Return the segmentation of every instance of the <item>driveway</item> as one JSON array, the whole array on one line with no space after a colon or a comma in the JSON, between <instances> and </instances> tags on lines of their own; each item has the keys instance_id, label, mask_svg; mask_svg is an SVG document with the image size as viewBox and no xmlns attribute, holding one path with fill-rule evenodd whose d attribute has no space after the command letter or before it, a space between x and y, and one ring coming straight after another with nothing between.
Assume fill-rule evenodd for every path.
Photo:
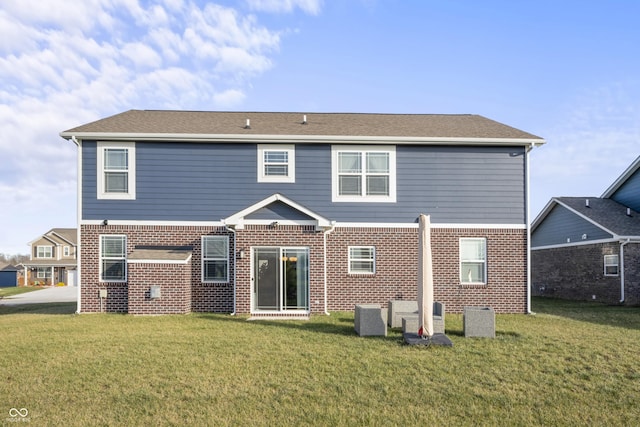
<instances>
[{"instance_id":1,"label":"driveway","mask_svg":"<svg viewBox=\"0 0 640 427\"><path fill-rule=\"evenodd\" d=\"M50 287L35 291L0 299L0 305L10 305L33 304L56 302L73 302L77 301L77 297L78 287L61 286L63 287Z\"/></svg>"}]
</instances>

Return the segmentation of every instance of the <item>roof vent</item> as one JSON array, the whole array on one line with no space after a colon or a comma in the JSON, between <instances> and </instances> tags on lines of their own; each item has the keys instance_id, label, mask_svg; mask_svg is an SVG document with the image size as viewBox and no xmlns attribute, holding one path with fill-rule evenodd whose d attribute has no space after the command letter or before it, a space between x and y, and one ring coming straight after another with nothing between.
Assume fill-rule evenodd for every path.
<instances>
[{"instance_id":1,"label":"roof vent","mask_svg":"<svg viewBox=\"0 0 640 427\"><path fill-rule=\"evenodd\" d=\"M590 204L589 199L586 199L585 202L585 207L590 207Z\"/></svg>"},{"instance_id":2,"label":"roof vent","mask_svg":"<svg viewBox=\"0 0 640 427\"><path fill-rule=\"evenodd\" d=\"M304 125L308 124L307 120L307 116L305 115L303 115L303 119L302 124Z\"/></svg>"},{"instance_id":3,"label":"roof vent","mask_svg":"<svg viewBox=\"0 0 640 427\"><path fill-rule=\"evenodd\" d=\"M246 119L246 126L245 124L244 129L251 129L250 123L250 119Z\"/></svg>"},{"instance_id":4,"label":"roof vent","mask_svg":"<svg viewBox=\"0 0 640 427\"><path fill-rule=\"evenodd\" d=\"M631 213L631 208L627 208L626 211L626 215L630 217L632 216Z\"/></svg>"}]
</instances>

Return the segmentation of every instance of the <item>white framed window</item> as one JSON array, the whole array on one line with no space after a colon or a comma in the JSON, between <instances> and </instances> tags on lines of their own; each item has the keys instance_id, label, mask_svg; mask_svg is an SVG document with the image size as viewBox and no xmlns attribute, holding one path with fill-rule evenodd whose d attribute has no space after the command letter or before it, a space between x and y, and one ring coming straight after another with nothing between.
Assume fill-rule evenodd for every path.
<instances>
[{"instance_id":1,"label":"white framed window","mask_svg":"<svg viewBox=\"0 0 640 427\"><path fill-rule=\"evenodd\" d=\"M53 247L51 246L37 246L36 251L36 257L39 258L52 258L53 256Z\"/></svg>"},{"instance_id":2,"label":"white framed window","mask_svg":"<svg viewBox=\"0 0 640 427\"><path fill-rule=\"evenodd\" d=\"M348 261L349 265L349 274L375 274L375 247L371 246L350 246L349 249Z\"/></svg>"},{"instance_id":3,"label":"white framed window","mask_svg":"<svg viewBox=\"0 0 640 427\"><path fill-rule=\"evenodd\" d=\"M225 283L229 281L229 236L202 236L202 281L206 283Z\"/></svg>"},{"instance_id":4,"label":"white framed window","mask_svg":"<svg viewBox=\"0 0 640 427\"><path fill-rule=\"evenodd\" d=\"M122 235L100 235L100 281L105 282L125 282L127 279L126 252L126 236Z\"/></svg>"},{"instance_id":5,"label":"white framed window","mask_svg":"<svg viewBox=\"0 0 640 427\"><path fill-rule=\"evenodd\" d=\"M258 168L257 172L258 182L267 182L290 183L295 182L295 145L274 145L260 144L258 147Z\"/></svg>"},{"instance_id":6,"label":"white framed window","mask_svg":"<svg viewBox=\"0 0 640 427\"><path fill-rule=\"evenodd\" d=\"M604 276L619 276L619 257L616 253L615 255L604 255Z\"/></svg>"},{"instance_id":7,"label":"white framed window","mask_svg":"<svg viewBox=\"0 0 640 427\"><path fill-rule=\"evenodd\" d=\"M68 246L64 246L63 251L63 256L67 257L70 256L70 247Z\"/></svg>"},{"instance_id":8,"label":"white framed window","mask_svg":"<svg viewBox=\"0 0 640 427\"><path fill-rule=\"evenodd\" d=\"M396 202L396 155L395 146L347 146L333 145L332 150L332 202Z\"/></svg>"},{"instance_id":9,"label":"white framed window","mask_svg":"<svg viewBox=\"0 0 640 427\"><path fill-rule=\"evenodd\" d=\"M37 270L37 278L40 279L48 279L52 277L51 272L52 274L51 268L47 267L38 267Z\"/></svg>"},{"instance_id":10,"label":"white framed window","mask_svg":"<svg viewBox=\"0 0 640 427\"><path fill-rule=\"evenodd\" d=\"M460 238L460 279L462 284L486 284L487 271L486 238Z\"/></svg>"},{"instance_id":11,"label":"white framed window","mask_svg":"<svg viewBox=\"0 0 640 427\"><path fill-rule=\"evenodd\" d=\"M97 147L97 199L113 199L132 200L136 198L135 164L136 166L135 143L131 142L98 142Z\"/></svg>"}]
</instances>

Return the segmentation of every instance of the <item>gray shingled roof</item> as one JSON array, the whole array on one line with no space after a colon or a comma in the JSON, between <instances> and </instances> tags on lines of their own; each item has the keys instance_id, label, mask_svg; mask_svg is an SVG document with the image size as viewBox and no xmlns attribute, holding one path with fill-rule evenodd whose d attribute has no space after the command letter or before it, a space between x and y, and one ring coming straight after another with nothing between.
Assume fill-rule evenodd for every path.
<instances>
[{"instance_id":1,"label":"gray shingled roof","mask_svg":"<svg viewBox=\"0 0 640 427\"><path fill-rule=\"evenodd\" d=\"M68 241L74 244L77 244L77 229L75 228L55 228L51 230L48 232L53 232L62 237Z\"/></svg>"},{"instance_id":2,"label":"gray shingled roof","mask_svg":"<svg viewBox=\"0 0 640 427\"><path fill-rule=\"evenodd\" d=\"M594 197L557 197L555 199L566 205L610 231L620 236L640 236L640 214L631 209L631 216L626 215L627 207L610 199ZM586 199L589 199L589 207L586 206Z\"/></svg>"},{"instance_id":3,"label":"gray shingled roof","mask_svg":"<svg viewBox=\"0 0 640 427\"><path fill-rule=\"evenodd\" d=\"M74 136L81 138L101 134L227 135L244 135L248 136L265 135L336 136L371 137L385 137L503 139L514 139L529 142L544 143L543 139L539 137L478 115L412 114L321 113L236 112L172 111L150 110L131 110L64 131L61 136L68 139ZM247 119L250 119L250 129L245 128ZM307 124L302 123L306 114Z\"/></svg>"}]
</instances>

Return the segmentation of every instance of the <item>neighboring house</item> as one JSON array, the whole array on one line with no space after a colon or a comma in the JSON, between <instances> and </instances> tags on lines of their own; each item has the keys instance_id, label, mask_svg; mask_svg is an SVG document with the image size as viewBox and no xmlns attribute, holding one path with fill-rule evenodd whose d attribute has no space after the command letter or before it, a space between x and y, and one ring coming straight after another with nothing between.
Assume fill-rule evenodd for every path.
<instances>
[{"instance_id":1,"label":"neighboring house","mask_svg":"<svg viewBox=\"0 0 640 427\"><path fill-rule=\"evenodd\" d=\"M66 285L75 286L77 281L77 228L54 228L30 242L30 260L22 263L26 285L32 286L36 285L45 286L57 285L62 282Z\"/></svg>"},{"instance_id":2,"label":"neighboring house","mask_svg":"<svg viewBox=\"0 0 640 427\"><path fill-rule=\"evenodd\" d=\"M356 303L380 303L385 307L390 299L417 299L418 214L431 214L436 299L445 303L448 312L461 312L465 305L493 306L498 312L523 313L528 311L528 157L531 149L546 142L541 138L477 115L333 114L226 112L148 111L132 110L60 133L78 146L79 167L80 291L79 312L107 311L146 314L201 312L245 313L255 316L305 316L337 310L353 310Z\"/></svg>"},{"instance_id":3,"label":"neighboring house","mask_svg":"<svg viewBox=\"0 0 640 427\"><path fill-rule=\"evenodd\" d=\"M601 301L607 303L640 304L640 213L640 156L600 197L558 197L552 199L533 222L531 242L532 250L532 293L536 295L551 296L568 299Z\"/></svg>"},{"instance_id":4,"label":"neighboring house","mask_svg":"<svg viewBox=\"0 0 640 427\"><path fill-rule=\"evenodd\" d=\"M0 287L14 287L18 286L18 268L12 265L6 265L0 268Z\"/></svg>"}]
</instances>

